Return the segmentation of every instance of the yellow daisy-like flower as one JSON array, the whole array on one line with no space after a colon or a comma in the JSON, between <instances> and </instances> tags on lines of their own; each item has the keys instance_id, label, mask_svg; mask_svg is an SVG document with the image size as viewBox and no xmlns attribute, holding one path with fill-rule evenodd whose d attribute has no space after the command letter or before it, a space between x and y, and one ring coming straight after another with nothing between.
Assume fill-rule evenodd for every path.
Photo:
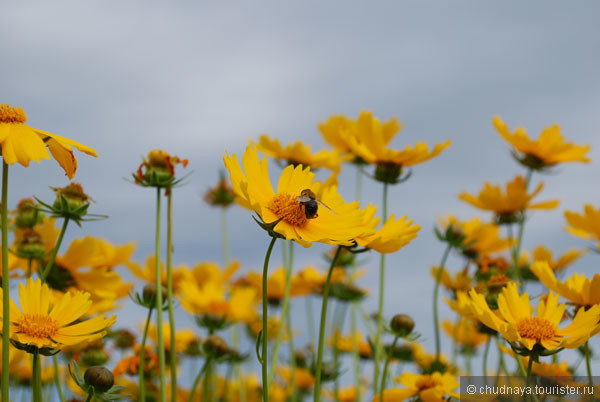
<instances>
[{"instance_id":1,"label":"yellow daisy-like flower","mask_svg":"<svg viewBox=\"0 0 600 402\"><path fill-rule=\"evenodd\" d=\"M438 274L440 275L440 283L448 290L453 292L464 291L469 291L472 287L472 277L468 274L467 270L463 270L459 271L452 276L446 269L438 267L432 267L431 274L433 278L437 278ZM443 272L439 273L440 268Z\"/></svg>"},{"instance_id":2,"label":"yellow daisy-like flower","mask_svg":"<svg viewBox=\"0 0 600 402\"><path fill-rule=\"evenodd\" d=\"M353 351L355 341L358 348L359 356L364 359L369 359L372 355L372 351L371 346L368 341L366 341L362 333L358 332L353 334L343 335L339 334L339 331L336 329L333 336L328 339L328 344L333 347L338 351L344 353L352 353Z\"/></svg>"},{"instance_id":3,"label":"yellow daisy-like flower","mask_svg":"<svg viewBox=\"0 0 600 402\"><path fill-rule=\"evenodd\" d=\"M287 166L281 174L276 193L271 185L268 173L267 158L259 160L256 147L248 146L242 158L243 172L235 154L224 156L225 167L229 170L233 189L242 202L255 211L266 224L274 224L273 231L289 240L294 240L305 247L309 247L313 241L331 244L352 245L354 238L371 234L362 224L364 213L357 202L345 203L334 187L322 188L321 184L314 181L314 173L300 165L295 167L291 165ZM305 188L310 190L329 208L319 207L317 216L311 219L306 215L305 205L297 199Z\"/></svg>"},{"instance_id":4,"label":"yellow daisy-like flower","mask_svg":"<svg viewBox=\"0 0 600 402\"><path fill-rule=\"evenodd\" d=\"M401 126L394 120L395 124L381 124L379 119L373 117L371 112L362 111L354 127L356 131L355 135L348 138L349 146L353 153L368 163L378 164L375 175L378 180L386 182L394 182L399 178L402 167L408 167L425 162L437 156L451 144L450 140L435 145L431 151L426 142L417 143L412 147L407 145L404 150L389 149L387 145L399 130Z\"/></svg>"},{"instance_id":5,"label":"yellow daisy-like flower","mask_svg":"<svg viewBox=\"0 0 600 402\"><path fill-rule=\"evenodd\" d=\"M296 367L294 371L294 375L296 388L302 392L305 392L309 390L313 387L315 383L315 379L308 369L304 368L300 368ZM281 378L285 384L289 384L291 389L291 381L292 375L291 368L287 366L281 366L276 368L277 373Z\"/></svg>"},{"instance_id":6,"label":"yellow daisy-like flower","mask_svg":"<svg viewBox=\"0 0 600 402\"><path fill-rule=\"evenodd\" d=\"M336 115L331 117L325 122L319 124L318 127L325 141L332 146L341 152L350 154L352 153L352 149L350 145L350 137L355 135L356 131L354 127L356 123L352 120L342 115ZM399 130L397 121L394 119L383 124L385 133L391 133L390 140L393 136L393 134Z\"/></svg>"},{"instance_id":7,"label":"yellow daisy-like flower","mask_svg":"<svg viewBox=\"0 0 600 402\"><path fill-rule=\"evenodd\" d=\"M565 211L564 215L567 221L568 225L565 230L570 233L581 238L600 241L600 208L596 209L590 204L586 204L584 207L584 213L582 214L571 211Z\"/></svg>"},{"instance_id":8,"label":"yellow daisy-like flower","mask_svg":"<svg viewBox=\"0 0 600 402\"><path fill-rule=\"evenodd\" d=\"M156 284L156 280L155 257L152 255L146 259L144 267L135 262L130 262L126 264L131 273L138 278L143 280L146 284ZM177 291L180 283L189 276L188 268L183 265L178 267L173 267L172 271L173 287L174 291ZM161 282L166 289L167 281L167 272L164 264L161 260L160 266L161 278Z\"/></svg>"},{"instance_id":9,"label":"yellow daisy-like flower","mask_svg":"<svg viewBox=\"0 0 600 402\"><path fill-rule=\"evenodd\" d=\"M270 304L279 304L285 296L286 272L285 268L281 267L272 272L267 279L267 298ZM262 274L253 271L235 281L235 286L241 288L248 287L254 289L259 299L262 298ZM297 275L293 275L291 279L290 297L297 297L306 295L312 292L316 286L312 283L304 280Z\"/></svg>"},{"instance_id":10,"label":"yellow daisy-like flower","mask_svg":"<svg viewBox=\"0 0 600 402\"><path fill-rule=\"evenodd\" d=\"M533 262L543 261L547 262L552 271L557 272L564 269L581 257L586 254L587 250L585 249L571 249L566 252L556 259L553 257L553 252L541 244L533 250ZM529 254L525 252L521 257L519 261L520 265L529 265L530 259Z\"/></svg>"},{"instance_id":11,"label":"yellow daisy-like flower","mask_svg":"<svg viewBox=\"0 0 600 402\"><path fill-rule=\"evenodd\" d=\"M519 343L525 348L531 351L536 344L541 346L548 350L553 350L560 347L569 348L577 348L587 341L599 328L598 321L600 317L600 306L596 305L586 311L580 309L569 325L563 329L558 326L562 319L566 305L558 303L558 295L550 293L546 300L541 300L538 304L536 316L533 315L533 308L530 304L528 294L519 295L516 283L509 283L502 291L498 298L498 309L495 313L490 309L484 296L471 289L469 293L472 316L488 327L497 331L507 340L511 342Z\"/></svg>"},{"instance_id":12,"label":"yellow daisy-like flower","mask_svg":"<svg viewBox=\"0 0 600 402\"><path fill-rule=\"evenodd\" d=\"M480 209L494 212L500 216L508 216L524 210L535 209L555 209L560 202L557 200L532 203L532 199L543 189L543 183L540 183L532 193L528 193L526 180L521 176L516 176L514 180L506 184L506 190L504 193L500 186L493 185L487 182L477 196L464 192L459 195L460 199Z\"/></svg>"},{"instance_id":13,"label":"yellow daisy-like flower","mask_svg":"<svg viewBox=\"0 0 600 402\"><path fill-rule=\"evenodd\" d=\"M487 342L489 337L487 334L480 333L472 321L463 318L456 324L448 320L442 321L442 327L448 336L456 341L458 345L470 348L475 348Z\"/></svg>"},{"instance_id":14,"label":"yellow daisy-like flower","mask_svg":"<svg viewBox=\"0 0 600 402\"><path fill-rule=\"evenodd\" d=\"M180 330L176 330L175 335L175 350L177 353L181 353L185 351L191 343L196 342L198 338L192 329L182 329ZM171 342L171 332L169 323L165 323L163 326L163 333L165 350L170 352ZM154 324L150 324L148 328L148 337L153 341L155 345L158 345L158 333L157 328Z\"/></svg>"},{"instance_id":15,"label":"yellow daisy-like flower","mask_svg":"<svg viewBox=\"0 0 600 402\"><path fill-rule=\"evenodd\" d=\"M311 147L299 141L294 142L283 147L277 139L272 139L265 135L261 135L259 141L256 145L259 151L270 157L283 161L286 165L290 164L295 166L300 165L311 168L313 170L324 168L333 171L339 171L341 168L341 163L349 160L349 157L341 157L339 151L322 150L316 153L311 153ZM254 144L251 140L249 144Z\"/></svg>"},{"instance_id":16,"label":"yellow daisy-like flower","mask_svg":"<svg viewBox=\"0 0 600 402\"><path fill-rule=\"evenodd\" d=\"M383 390L383 400L386 402L399 402L415 396L424 402L441 402L447 400L450 396L459 400L459 395L454 390L460 386L455 376L449 373L440 374L438 371L431 374L424 374L422 375L410 373L405 373L395 379L398 383L399 382L407 388L395 388ZM371 400L374 402L380 401L380 395L378 394Z\"/></svg>"},{"instance_id":17,"label":"yellow daisy-like flower","mask_svg":"<svg viewBox=\"0 0 600 402\"><path fill-rule=\"evenodd\" d=\"M6 163L11 165L17 162L24 166L29 166L29 161L35 161L39 163L41 159L50 159L48 151L64 170L69 179L73 178L77 169L77 161L73 153L73 147L89 155L97 157L97 152L93 149L67 138L31 127L25 124L27 120L24 110L19 107L14 107L7 104L0 104L0 142L3 158Z\"/></svg>"},{"instance_id":18,"label":"yellow daisy-like flower","mask_svg":"<svg viewBox=\"0 0 600 402\"><path fill-rule=\"evenodd\" d=\"M34 281L30 278L25 286L21 283L19 287L19 297L21 309L11 300L10 309L11 322L10 331L10 338L23 345L44 348L61 349L63 345L72 345L101 338L106 334L105 329L112 325L116 320L116 316L112 316L108 319L103 316L99 316L86 320L80 320L88 311L92 305L89 293L79 291L67 293L50 309L50 292L48 286L39 280Z\"/></svg>"},{"instance_id":19,"label":"yellow daisy-like flower","mask_svg":"<svg viewBox=\"0 0 600 402\"><path fill-rule=\"evenodd\" d=\"M354 238L355 240L361 246L373 249L380 253L394 253L409 243L418 236L418 233L421 228L420 225L413 224L413 220L408 220L406 215L398 219L392 213L382 226L374 233L368 236ZM373 218L376 208L369 204L365 209L365 217L371 218L364 223L369 227L374 227L380 222L380 218Z\"/></svg>"},{"instance_id":20,"label":"yellow daisy-like flower","mask_svg":"<svg viewBox=\"0 0 600 402\"><path fill-rule=\"evenodd\" d=\"M576 145L570 142L565 142L560 132L560 126L556 125L544 128L540 134L537 140L530 139L526 132L525 128L519 127L512 133L498 115L493 118L493 124L501 136L513 147L515 151L521 154L518 159L520 163L526 166L537 170L560 163L569 162L580 162L587 163L591 160L586 156L591 146Z\"/></svg>"},{"instance_id":21,"label":"yellow daisy-like flower","mask_svg":"<svg viewBox=\"0 0 600 402\"><path fill-rule=\"evenodd\" d=\"M500 237L500 227L494 223L490 222L484 222L478 217L468 220L462 221L451 215L448 215L445 220L441 222L441 226L445 229L452 225L453 230L458 230L464 238L463 243L465 247L464 253L471 257L476 256L481 258L496 252L504 251L510 247L511 243L510 239Z\"/></svg>"},{"instance_id":22,"label":"yellow daisy-like flower","mask_svg":"<svg viewBox=\"0 0 600 402\"><path fill-rule=\"evenodd\" d=\"M546 261L537 261L529 268L548 289L557 293L574 304L586 308L600 303L600 274L595 274L592 279L587 279L584 274L579 274L575 273L569 277L564 281L559 281Z\"/></svg>"}]
</instances>

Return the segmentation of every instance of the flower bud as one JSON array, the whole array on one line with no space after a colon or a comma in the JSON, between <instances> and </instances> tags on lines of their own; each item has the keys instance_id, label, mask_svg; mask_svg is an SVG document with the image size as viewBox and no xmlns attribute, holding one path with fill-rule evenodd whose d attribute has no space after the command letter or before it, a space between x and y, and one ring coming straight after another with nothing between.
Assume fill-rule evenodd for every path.
<instances>
[{"instance_id":1,"label":"flower bud","mask_svg":"<svg viewBox=\"0 0 600 402\"><path fill-rule=\"evenodd\" d=\"M413 319L409 315L403 314L397 314L393 316L390 322L390 328L396 335L401 337L405 337L411 333L414 328L415 324Z\"/></svg>"},{"instance_id":2,"label":"flower bud","mask_svg":"<svg viewBox=\"0 0 600 402\"><path fill-rule=\"evenodd\" d=\"M114 384L114 377L111 371L101 366L92 366L85 371L84 378L86 384L94 387L94 389L102 393L108 391Z\"/></svg>"},{"instance_id":3,"label":"flower bud","mask_svg":"<svg viewBox=\"0 0 600 402\"><path fill-rule=\"evenodd\" d=\"M15 223L17 228L33 228L35 225L43 222L43 214L37 209L37 205L32 199L28 198L20 201L15 212L16 212Z\"/></svg>"},{"instance_id":4,"label":"flower bud","mask_svg":"<svg viewBox=\"0 0 600 402\"><path fill-rule=\"evenodd\" d=\"M83 366L98 366L108 363L109 358L108 354L104 350L95 348L93 349L85 350L80 354L79 359L79 363Z\"/></svg>"},{"instance_id":5,"label":"flower bud","mask_svg":"<svg viewBox=\"0 0 600 402\"><path fill-rule=\"evenodd\" d=\"M217 335L210 335L205 341L203 347L206 354L214 358L220 358L224 356L228 353L229 349L227 344L225 340Z\"/></svg>"},{"instance_id":6,"label":"flower bud","mask_svg":"<svg viewBox=\"0 0 600 402\"><path fill-rule=\"evenodd\" d=\"M66 201L69 213L83 208L82 207L89 205L90 198L84 191L82 185L76 182L72 182L65 187L59 188L53 188L57 197L52 208L65 212L63 206L63 199ZM81 216L85 214L84 212Z\"/></svg>"},{"instance_id":7,"label":"flower bud","mask_svg":"<svg viewBox=\"0 0 600 402\"><path fill-rule=\"evenodd\" d=\"M132 348L135 344L136 338L133 333L126 329L117 330L113 335L114 340L116 348L123 350L125 349Z\"/></svg>"},{"instance_id":8,"label":"flower bud","mask_svg":"<svg viewBox=\"0 0 600 402\"><path fill-rule=\"evenodd\" d=\"M143 301L146 306L151 306L156 307L156 300L157 288L155 284L147 284L143 289L142 296L143 294ZM167 290L163 285L162 287L162 293L164 296L167 292Z\"/></svg>"},{"instance_id":9,"label":"flower bud","mask_svg":"<svg viewBox=\"0 0 600 402\"><path fill-rule=\"evenodd\" d=\"M219 181L215 187L209 189L204 195L204 199L209 205L214 206L219 206L225 208L232 204L235 199L235 194L224 175L221 171Z\"/></svg>"},{"instance_id":10,"label":"flower bud","mask_svg":"<svg viewBox=\"0 0 600 402\"><path fill-rule=\"evenodd\" d=\"M187 159L182 160L175 156L172 156L167 152L163 150L153 150L148 153L147 158L144 158L142 162L138 168L137 172L134 176L136 184L155 187L168 187L172 185L175 179L175 165L180 163L186 168L188 161Z\"/></svg>"},{"instance_id":11,"label":"flower bud","mask_svg":"<svg viewBox=\"0 0 600 402\"><path fill-rule=\"evenodd\" d=\"M396 184L402 172L402 165L392 162L378 162L376 166L375 175L374 175L376 180L385 183Z\"/></svg>"},{"instance_id":12,"label":"flower bud","mask_svg":"<svg viewBox=\"0 0 600 402\"><path fill-rule=\"evenodd\" d=\"M26 229L15 230L16 255L26 259L33 259L35 260L44 258L46 251L43 239L40 234L33 229L29 228L24 228Z\"/></svg>"}]
</instances>

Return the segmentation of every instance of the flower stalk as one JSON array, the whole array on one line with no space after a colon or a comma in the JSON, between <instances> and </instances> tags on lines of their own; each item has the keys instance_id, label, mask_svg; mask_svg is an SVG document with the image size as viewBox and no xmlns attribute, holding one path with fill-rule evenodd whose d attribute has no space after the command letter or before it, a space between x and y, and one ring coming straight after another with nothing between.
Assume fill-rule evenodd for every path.
<instances>
[{"instance_id":1,"label":"flower stalk","mask_svg":"<svg viewBox=\"0 0 600 402\"><path fill-rule=\"evenodd\" d=\"M167 281L168 314L170 329L170 353L171 383L171 400L173 401L177 400L177 357L175 345L176 341L176 331L174 311L173 300L172 260L173 243L172 228L173 224L172 211L172 197L173 189L171 186L167 191L167 254L166 259Z\"/></svg>"},{"instance_id":2,"label":"flower stalk","mask_svg":"<svg viewBox=\"0 0 600 402\"><path fill-rule=\"evenodd\" d=\"M390 351L387 355L381 380L381 384L379 393L380 397L380 402L383 402L384 398L384 391L386 387L387 374L388 372L389 364L391 360L392 353L391 352L395 349L397 342L400 337L401 336L395 336L394 340L391 347Z\"/></svg>"},{"instance_id":3,"label":"flower stalk","mask_svg":"<svg viewBox=\"0 0 600 402\"><path fill-rule=\"evenodd\" d=\"M441 349L440 332L439 319L438 307L439 289L441 280L441 276L446 263L446 261L452 248L452 244L448 243L441 260L438 270L434 287L433 300L433 314L434 322L435 338L436 354L435 361L438 362L440 361Z\"/></svg>"},{"instance_id":4,"label":"flower stalk","mask_svg":"<svg viewBox=\"0 0 600 402\"><path fill-rule=\"evenodd\" d=\"M145 389L145 372L144 368L145 364L145 347L147 339L148 332L152 314L153 306L148 309L148 314L145 325L142 340L140 354L140 361L138 370L139 378L139 398L140 402L145 402L146 398Z\"/></svg>"},{"instance_id":5,"label":"flower stalk","mask_svg":"<svg viewBox=\"0 0 600 402\"><path fill-rule=\"evenodd\" d=\"M262 350L261 357L262 373L263 395L263 401L268 402L268 362L267 358L268 350L268 297L267 293L268 279L268 266L272 250L277 237L272 237L271 241L268 247L264 262L262 282L262 329L261 333L262 341Z\"/></svg>"},{"instance_id":6,"label":"flower stalk","mask_svg":"<svg viewBox=\"0 0 600 402\"><path fill-rule=\"evenodd\" d=\"M2 279L3 301L3 334L8 334L10 325L10 294L8 266L8 231L7 208L8 200L7 196L8 178L8 165L4 159L3 162L2 187L1 221L2 231ZM3 336L2 339L2 395L2 400L9 401L9 383L10 379L9 374L9 336Z\"/></svg>"},{"instance_id":7,"label":"flower stalk","mask_svg":"<svg viewBox=\"0 0 600 402\"><path fill-rule=\"evenodd\" d=\"M156 190L157 194L156 205L156 233L155 256L156 292L157 327L158 349L160 381L160 387L161 401L167 401L167 391L165 381L165 352L163 330L162 308L163 304L160 258L160 229L161 195L161 188L157 186Z\"/></svg>"},{"instance_id":8,"label":"flower stalk","mask_svg":"<svg viewBox=\"0 0 600 402\"><path fill-rule=\"evenodd\" d=\"M323 290L323 298L320 324L317 358L315 379L314 398L314 402L320 401L322 368L326 324L329 293L331 282L332 273L343 246L338 246L328 271L328 275Z\"/></svg>"},{"instance_id":9,"label":"flower stalk","mask_svg":"<svg viewBox=\"0 0 600 402\"><path fill-rule=\"evenodd\" d=\"M57 242L52 252L50 259L41 274L40 278L43 284L53 267L59 249L62 243L67 226L69 222L69 217L65 217L58 237Z\"/></svg>"},{"instance_id":10,"label":"flower stalk","mask_svg":"<svg viewBox=\"0 0 600 402\"><path fill-rule=\"evenodd\" d=\"M32 357L33 361L32 386L33 402L42 402L42 392L41 369L41 365L40 356L38 352L34 352Z\"/></svg>"}]
</instances>

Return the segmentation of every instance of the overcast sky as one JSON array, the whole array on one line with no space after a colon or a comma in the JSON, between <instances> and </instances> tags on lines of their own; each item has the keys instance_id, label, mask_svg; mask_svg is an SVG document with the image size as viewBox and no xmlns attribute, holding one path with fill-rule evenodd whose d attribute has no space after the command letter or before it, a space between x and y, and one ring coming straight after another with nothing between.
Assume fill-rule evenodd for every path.
<instances>
[{"instance_id":1,"label":"overcast sky","mask_svg":"<svg viewBox=\"0 0 600 402\"><path fill-rule=\"evenodd\" d=\"M283 141L302 140L317 149L324 147L316 126L333 114L356 116L363 108L384 119L396 116L406 126L392 144L398 148L419 141L433 143L451 139L453 145L438 158L416 167L410 181L390 189L390 212L411 217L423 227L419 238L387 261L386 315L404 311L413 315L428 347L433 347L429 268L438 262L443 250L431 230L437 219L450 211L465 219L479 213L456 198L460 191L477 192L485 180L502 183L522 171L509 156L509 149L490 124L492 116L499 113L511 128L523 124L535 137L544 126L559 123L565 136L574 142L592 145L590 164L565 165L544 178L546 186L539 199L561 198L561 206L555 211L534 213L525 232L524 246L549 245L559 252L585 243L563 232L565 209L581 210L584 203L600 204L598 177L600 154L600 31L598 2L517 1L387 2L231 2L62 1L6 3L0 13L0 101L24 107L32 126L72 138L99 150L97 159L78 153L79 169L76 178L96 201L89 211L111 215L109 220L69 228L67 239L92 233L118 243L136 241L136 258L142 260L153 248L154 192L122 180L139 166L141 154L158 147L190 160L188 185L175 192L175 263L221 259L218 213L202 203L201 194L216 181L225 149L241 155L248 139L266 133ZM53 196L48 187L67 185L67 178L53 160L26 168L10 167L10 205L31 194L50 201ZM228 215L234 257L242 260L243 269L259 269L269 240L244 210L234 209ZM366 259L369 270L361 284L372 290L365 309L373 311L376 303L377 257ZM296 249L296 268L318 260L327 247L316 245L308 251ZM341 176L341 193L350 201L354 195L354 170L349 166ZM381 186L365 178L365 202L381 203ZM572 269L590 274L597 270L599 256L587 255ZM140 308L128 306L118 318L122 326ZM272 164L272 178L278 177L279 169ZM182 326L193 322L181 315ZM294 308L303 316L302 303Z\"/></svg>"}]
</instances>

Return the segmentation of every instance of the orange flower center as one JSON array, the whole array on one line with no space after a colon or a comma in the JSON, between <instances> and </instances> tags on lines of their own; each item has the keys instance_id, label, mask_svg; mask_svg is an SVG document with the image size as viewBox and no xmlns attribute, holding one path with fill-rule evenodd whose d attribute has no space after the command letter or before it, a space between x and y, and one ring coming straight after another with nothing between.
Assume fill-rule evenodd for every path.
<instances>
[{"instance_id":1,"label":"orange flower center","mask_svg":"<svg viewBox=\"0 0 600 402\"><path fill-rule=\"evenodd\" d=\"M525 338L534 339L538 341L543 340L551 339L555 336L556 329L555 325L546 319L538 317L531 318L527 318L520 321L517 325L517 329L521 337Z\"/></svg>"},{"instance_id":2,"label":"orange flower center","mask_svg":"<svg viewBox=\"0 0 600 402\"><path fill-rule=\"evenodd\" d=\"M419 391L419 392L428 389L441 385L441 382L430 375L424 375L424 376L420 378L416 381L415 385Z\"/></svg>"},{"instance_id":3,"label":"orange flower center","mask_svg":"<svg viewBox=\"0 0 600 402\"><path fill-rule=\"evenodd\" d=\"M32 337L43 338L47 338L51 337L57 333L59 329L59 326L58 322L48 315L34 314L25 314L17 324L18 328L18 332L25 334Z\"/></svg>"},{"instance_id":4,"label":"orange flower center","mask_svg":"<svg viewBox=\"0 0 600 402\"><path fill-rule=\"evenodd\" d=\"M304 206L293 196L288 194L276 194L268 205L268 209L275 214L278 218L291 225L300 227L304 227L307 222Z\"/></svg>"},{"instance_id":5,"label":"orange flower center","mask_svg":"<svg viewBox=\"0 0 600 402\"><path fill-rule=\"evenodd\" d=\"M27 119L25 113L23 109L19 107L14 107L7 104L0 104L0 123L25 123Z\"/></svg>"}]
</instances>

